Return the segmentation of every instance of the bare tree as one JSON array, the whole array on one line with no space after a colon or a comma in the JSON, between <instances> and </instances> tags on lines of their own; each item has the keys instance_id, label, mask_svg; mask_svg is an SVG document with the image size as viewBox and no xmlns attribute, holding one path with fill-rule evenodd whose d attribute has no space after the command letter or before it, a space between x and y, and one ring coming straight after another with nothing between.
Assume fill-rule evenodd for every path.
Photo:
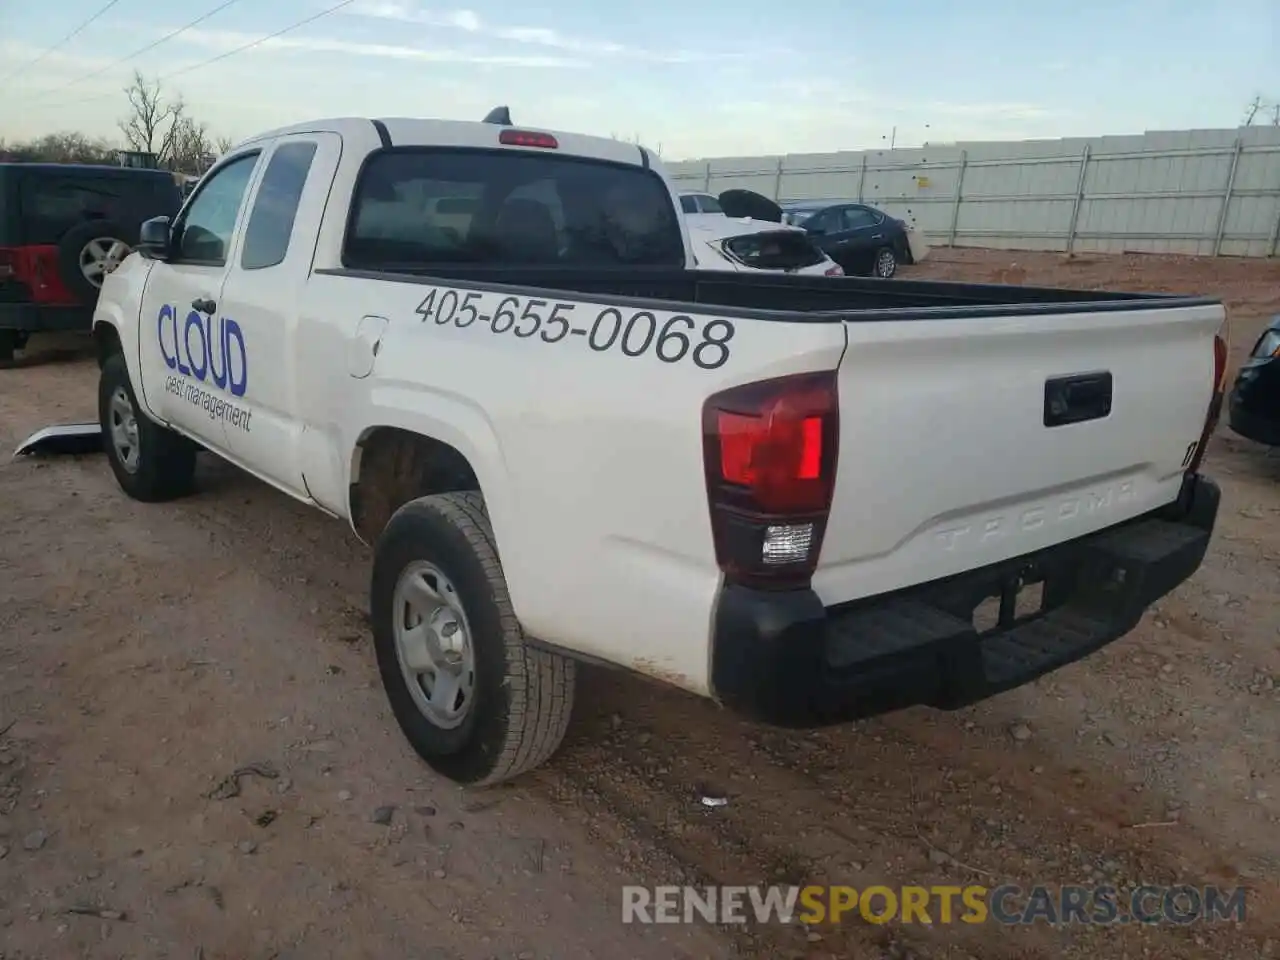
<instances>
[{"instance_id":1,"label":"bare tree","mask_svg":"<svg viewBox=\"0 0 1280 960\"><path fill-rule=\"evenodd\" d=\"M1265 125L1280 126L1280 101L1269 101L1261 95L1256 95L1246 108L1242 126Z\"/></svg>"},{"instance_id":2,"label":"bare tree","mask_svg":"<svg viewBox=\"0 0 1280 960\"><path fill-rule=\"evenodd\" d=\"M181 94L166 95L157 81L148 81L140 72L135 72L132 84L125 90L130 110L129 116L119 121L119 127L124 136L124 147L131 151L154 154L160 166L178 172L199 175L204 173L218 155L229 150L233 143L231 137L211 135L206 124L191 116ZM6 141L0 137L0 161L13 162L96 163L116 164L120 144L74 131L47 134L29 141Z\"/></svg>"},{"instance_id":3,"label":"bare tree","mask_svg":"<svg viewBox=\"0 0 1280 960\"><path fill-rule=\"evenodd\" d=\"M158 81L147 81L140 71L135 71L133 82L125 91L130 107L130 115L118 123L130 149L155 154L162 166L172 163L175 142L184 126L186 107L180 95L171 99L165 96Z\"/></svg>"},{"instance_id":4,"label":"bare tree","mask_svg":"<svg viewBox=\"0 0 1280 960\"><path fill-rule=\"evenodd\" d=\"M214 156L214 149L205 123L198 122L188 115L181 115L174 120L172 127L173 133L167 165L174 171L195 175L202 174L210 165Z\"/></svg>"},{"instance_id":5,"label":"bare tree","mask_svg":"<svg viewBox=\"0 0 1280 960\"><path fill-rule=\"evenodd\" d=\"M0 143L0 157L10 161L23 162L41 162L94 164L115 162L115 152L111 144L101 138L92 138L77 132L61 132L46 135L33 141L16 143Z\"/></svg>"}]
</instances>

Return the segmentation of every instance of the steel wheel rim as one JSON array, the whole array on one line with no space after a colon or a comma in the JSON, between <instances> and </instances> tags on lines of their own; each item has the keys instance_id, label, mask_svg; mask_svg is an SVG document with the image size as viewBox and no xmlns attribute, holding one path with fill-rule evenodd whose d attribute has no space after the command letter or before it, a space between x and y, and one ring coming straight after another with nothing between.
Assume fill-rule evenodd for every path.
<instances>
[{"instance_id":1,"label":"steel wheel rim","mask_svg":"<svg viewBox=\"0 0 1280 960\"><path fill-rule=\"evenodd\" d=\"M425 561L416 561L406 567L398 579L393 596L393 631L397 656L402 674L415 705L424 718L440 729L456 729L466 720L474 700L475 680L475 658L471 628L455 586L435 565Z\"/></svg>"},{"instance_id":2,"label":"steel wheel rim","mask_svg":"<svg viewBox=\"0 0 1280 960\"><path fill-rule=\"evenodd\" d=\"M93 285L100 288L106 276L117 268L120 264L133 250L121 240L111 237L100 237L89 241L82 249L79 256L80 270L85 279Z\"/></svg>"},{"instance_id":3,"label":"steel wheel rim","mask_svg":"<svg viewBox=\"0 0 1280 960\"><path fill-rule=\"evenodd\" d=\"M109 405L108 427L115 453L123 468L130 474L136 473L139 467L140 453L139 433L136 412L124 387L120 386L113 392Z\"/></svg>"},{"instance_id":4,"label":"steel wheel rim","mask_svg":"<svg viewBox=\"0 0 1280 960\"><path fill-rule=\"evenodd\" d=\"M878 255L877 262L877 272L880 277L887 278L893 274L896 263L896 259L891 251L884 250Z\"/></svg>"}]
</instances>

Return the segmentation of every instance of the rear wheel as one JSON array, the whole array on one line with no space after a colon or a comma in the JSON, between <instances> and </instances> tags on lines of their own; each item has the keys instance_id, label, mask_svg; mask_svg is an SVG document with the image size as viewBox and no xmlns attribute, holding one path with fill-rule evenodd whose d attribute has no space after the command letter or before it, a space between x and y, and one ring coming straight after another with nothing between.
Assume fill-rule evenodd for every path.
<instances>
[{"instance_id":1,"label":"rear wheel","mask_svg":"<svg viewBox=\"0 0 1280 960\"><path fill-rule=\"evenodd\" d=\"M890 278L895 275L898 263L896 255L892 248L884 247L877 250L873 268L875 276L884 279Z\"/></svg>"},{"instance_id":2,"label":"rear wheel","mask_svg":"<svg viewBox=\"0 0 1280 960\"><path fill-rule=\"evenodd\" d=\"M0 329L0 363L7 363L13 361L15 352L21 347L21 336L17 330Z\"/></svg>"},{"instance_id":3,"label":"rear wheel","mask_svg":"<svg viewBox=\"0 0 1280 960\"><path fill-rule=\"evenodd\" d=\"M194 476L196 448L190 441L149 419L141 410L131 385L124 356L115 352L102 365L99 387L99 415L105 450L112 470L121 488L132 498L146 502L166 501L182 496L191 490Z\"/></svg>"},{"instance_id":4,"label":"rear wheel","mask_svg":"<svg viewBox=\"0 0 1280 960\"><path fill-rule=\"evenodd\" d=\"M409 743L431 768L458 783L484 786L512 778L546 761L560 745L572 713L576 665L571 659L530 646L513 611L482 496L474 492L457 492L419 498L398 509L377 541L371 593L375 646L381 678L394 715Z\"/></svg>"}]
</instances>

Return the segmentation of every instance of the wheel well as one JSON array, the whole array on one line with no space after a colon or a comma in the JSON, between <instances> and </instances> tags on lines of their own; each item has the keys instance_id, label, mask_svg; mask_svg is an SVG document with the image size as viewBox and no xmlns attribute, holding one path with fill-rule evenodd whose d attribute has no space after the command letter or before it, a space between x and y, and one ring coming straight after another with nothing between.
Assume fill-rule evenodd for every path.
<instances>
[{"instance_id":1,"label":"wheel well","mask_svg":"<svg viewBox=\"0 0 1280 960\"><path fill-rule=\"evenodd\" d=\"M122 343L118 332L112 324L103 322L95 325L92 332L97 362L100 369L113 354L123 351Z\"/></svg>"},{"instance_id":2,"label":"wheel well","mask_svg":"<svg viewBox=\"0 0 1280 960\"><path fill-rule=\"evenodd\" d=\"M422 496L449 492L481 490L474 471L466 457L454 447L436 439L393 427L377 427L370 432L358 443L355 479L349 490L353 528L365 543L374 542L394 512L405 503Z\"/></svg>"}]
</instances>

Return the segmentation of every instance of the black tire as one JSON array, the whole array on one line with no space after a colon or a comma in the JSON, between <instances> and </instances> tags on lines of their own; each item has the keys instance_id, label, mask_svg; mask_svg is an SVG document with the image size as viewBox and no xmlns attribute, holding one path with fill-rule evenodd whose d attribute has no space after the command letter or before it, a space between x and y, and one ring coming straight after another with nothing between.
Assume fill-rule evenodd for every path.
<instances>
[{"instance_id":1,"label":"black tire","mask_svg":"<svg viewBox=\"0 0 1280 960\"><path fill-rule=\"evenodd\" d=\"M898 256L892 248L887 246L877 249L872 264L872 275L882 279L891 279L896 273L898 262Z\"/></svg>"},{"instance_id":2,"label":"black tire","mask_svg":"<svg viewBox=\"0 0 1280 960\"><path fill-rule=\"evenodd\" d=\"M21 337L18 330L0 329L0 363L9 363L13 361L15 352L20 346Z\"/></svg>"},{"instance_id":3,"label":"black tire","mask_svg":"<svg viewBox=\"0 0 1280 960\"><path fill-rule=\"evenodd\" d=\"M396 511L376 542L371 599L375 649L383 685L395 718L411 746L433 770L462 785L489 785L510 779L545 762L560 746L572 714L577 664L569 658L530 646L514 613L482 496L474 492L456 492L414 499ZM417 706L398 656L394 627L397 584L405 570L417 561L428 561L452 582L466 615L474 659L474 698L459 726L449 729L435 723Z\"/></svg>"},{"instance_id":4,"label":"black tire","mask_svg":"<svg viewBox=\"0 0 1280 960\"><path fill-rule=\"evenodd\" d=\"M103 363L99 384L99 420L103 435L103 445L112 470L120 486L131 498L144 502L162 502L180 497L192 491L197 448L184 437L154 422L143 413L131 385L124 356L115 352ZM112 438L113 402L117 390L122 390L127 397L137 425L137 461L133 469L129 468Z\"/></svg>"},{"instance_id":5,"label":"black tire","mask_svg":"<svg viewBox=\"0 0 1280 960\"><path fill-rule=\"evenodd\" d=\"M83 304L95 304L100 290L81 271L80 255L87 244L96 239L110 238L128 244L131 248L136 242L136 231L127 231L119 222L103 219L94 219L71 228L60 240L58 253L59 275L63 283Z\"/></svg>"}]
</instances>

